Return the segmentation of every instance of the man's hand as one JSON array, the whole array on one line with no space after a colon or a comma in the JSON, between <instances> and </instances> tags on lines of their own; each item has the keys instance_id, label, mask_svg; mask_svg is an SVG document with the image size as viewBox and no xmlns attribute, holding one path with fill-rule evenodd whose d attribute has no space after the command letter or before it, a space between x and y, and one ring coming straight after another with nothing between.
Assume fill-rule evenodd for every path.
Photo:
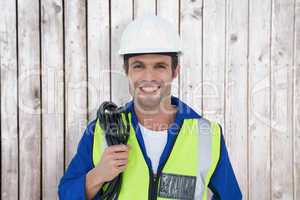
<instances>
[{"instance_id":1,"label":"man's hand","mask_svg":"<svg viewBox=\"0 0 300 200\"><path fill-rule=\"evenodd\" d=\"M95 169L99 175L100 178L103 183L107 182L112 180L122 172L124 171L127 165L128 161L128 156L129 146L127 145L114 145L106 148L103 153L101 160Z\"/></svg>"},{"instance_id":2,"label":"man's hand","mask_svg":"<svg viewBox=\"0 0 300 200\"><path fill-rule=\"evenodd\" d=\"M122 172L125 170L128 162L128 153L130 148L129 145L113 145L106 148L103 153L100 161L95 168L89 171L86 177L86 191L87 199L92 199L100 189L104 183L112 180Z\"/></svg>"}]
</instances>

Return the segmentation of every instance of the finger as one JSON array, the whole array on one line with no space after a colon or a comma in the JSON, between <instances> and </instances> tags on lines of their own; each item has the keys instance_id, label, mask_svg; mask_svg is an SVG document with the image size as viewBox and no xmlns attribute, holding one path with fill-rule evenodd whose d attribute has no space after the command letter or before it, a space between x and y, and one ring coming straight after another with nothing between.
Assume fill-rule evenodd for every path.
<instances>
[{"instance_id":1,"label":"finger","mask_svg":"<svg viewBox=\"0 0 300 200\"><path fill-rule=\"evenodd\" d=\"M117 152L128 151L129 147L128 149L128 146L122 144L120 145L113 145L106 148L106 150L108 153Z\"/></svg>"},{"instance_id":2,"label":"finger","mask_svg":"<svg viewBox=\"0 0 300 200\"><path fill-rule=\"evenodd\" d=\"M126 165L127 165L128 161L126 160L116 160L115 162L115 166L118 168L123 166Z\"/></svg>"},{"instance_id":3,"label":"finger","mask_svg":"<svg viewBox=\"0 0 300 200\"><path fill-rule=\"evenodd\" d=\"M121 172L123 172L127 167L127 165L123 165L123 166L118 167L118 171Z\"/></svg>"},{"instance_id":4,"label":"finger","mask_svg":"<svg viewBox=\"0 0 300 200\"><path fill-rule=\"evenodd\" d=\"M118 153L113 153L112 156L113 159L128 159L128 152L116 152Z\"/></svg>"},{"instance_id":5,"label":"finger","mask_svg":"<svg viewBox=\"0 0 300 200\"><path fill-rule=\"evenodd\" d=\"M128 152L129 151L131 147L128 145L123 145L122 143L121 148L121 150L117 150L114 152Z\"/></svg>"}]
</instances>

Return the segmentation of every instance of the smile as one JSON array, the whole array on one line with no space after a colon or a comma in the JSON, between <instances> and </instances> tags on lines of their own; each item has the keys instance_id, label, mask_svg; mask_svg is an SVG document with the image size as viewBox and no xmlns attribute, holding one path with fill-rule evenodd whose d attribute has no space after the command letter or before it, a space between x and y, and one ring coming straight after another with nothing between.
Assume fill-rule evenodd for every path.
<instances>
[{"instance_id":1,"label":"smile","mask_svg":"<svg viewBox=\"0 0 300 200\"><path fill-rule=\"evenodd\" d=\"M143 86L138 88L140 89L140 90L145 93L154 93L160 89L160 86Z\"/></svg>"}]
</instances>

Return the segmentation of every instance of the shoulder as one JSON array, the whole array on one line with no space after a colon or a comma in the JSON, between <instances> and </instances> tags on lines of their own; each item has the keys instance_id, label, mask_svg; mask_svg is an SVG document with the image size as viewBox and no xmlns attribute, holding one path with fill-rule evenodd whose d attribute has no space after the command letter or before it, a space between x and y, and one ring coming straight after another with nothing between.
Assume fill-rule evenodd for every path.
<instances>
[{"instance_id":1,"label":"shoulder","mask_svg":"<svg viewBox=\"0 0 300 200\"><path fill-rule=\"evenodd\" d=\"M94 134L95 127L96 123L96 119L93 119L93 120L89 122L86 128L85 133L86 134L88 134L88 136L93 136Z\"/></svg>"}]
</instances>

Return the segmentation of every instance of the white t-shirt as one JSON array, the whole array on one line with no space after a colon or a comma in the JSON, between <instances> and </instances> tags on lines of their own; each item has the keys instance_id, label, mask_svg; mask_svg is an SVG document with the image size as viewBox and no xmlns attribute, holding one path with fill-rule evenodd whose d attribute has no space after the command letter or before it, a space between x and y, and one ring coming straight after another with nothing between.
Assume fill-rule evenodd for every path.
<instances>
[{"instance_id":1,"label":"white t-shirt","mask_svg":"<svg viewBox=\"0 0 300 200\"><path fill-rule=\"evenodd\" d=\"M160 158L161 155L163 151L167 141L167 130L161 131L154 131L146 128L139 123L139 126L141 130L141 134L142 134L145 145L146 152L151 161L154 174L156 174Z\"/></svg>"}]
</instances>

